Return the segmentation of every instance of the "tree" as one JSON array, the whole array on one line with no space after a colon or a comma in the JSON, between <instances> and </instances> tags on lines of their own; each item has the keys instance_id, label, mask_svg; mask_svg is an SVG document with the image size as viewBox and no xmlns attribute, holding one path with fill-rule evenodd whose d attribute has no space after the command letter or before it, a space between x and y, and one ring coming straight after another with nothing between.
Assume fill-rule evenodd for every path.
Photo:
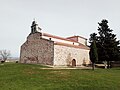
<instances>
[{"instance_id":1,"label":"tree","mask_svg":"<svg viewBox=\"0 0 120 90\"><path fill-rule=\"evenodd\" d=\"M94 33L89 36L91 36L90 39L90 44L91 42L90 48L90 52L89 52L91 63L92 61L92 67L94 71L95 67L96 60L97 62L98 60L98 56L96 44L97 36L95 35L98 35Z\"/></svg>"},{"instance_id":2,"label":"tree","mask_svg":"<svg viewBox=\"0 0 120 90\"><path fill-rule=\"evenodd\" d=\"M109 69L110 65L110 61L114 61L118 60L118 58L120 53L120 49L118 45L119 45L119 41L116 40L116 35L112 33L113 30L109 28L108 23L108 21L104 19L100 22L102 23L97 23L99 24L98 31L99 36L98 37L97 47L98 49L98 57L100 61L108 62L107 63Z\"/></svg>"},{"instance_id":3,"label":"tree","mask_svg":"<svg viewBox=\"0 0 120 90\"><path fill-rule=\"evenodd\" d=\"M2 58L2 59L4 63L10 55L10 51L4 50L0 50L0 54Z\"/></svg>"},{"instance_id":4,"label":"tree","mask_svg":"<svg viewBox=\"0 0 120 90\"><path fill-rule=\"evenodd\" d=\"M92 43L94 41L98 41L98 38L96 33L91 33L93 34L90 34L89 42Z\"/></svg>"}]
</instances>

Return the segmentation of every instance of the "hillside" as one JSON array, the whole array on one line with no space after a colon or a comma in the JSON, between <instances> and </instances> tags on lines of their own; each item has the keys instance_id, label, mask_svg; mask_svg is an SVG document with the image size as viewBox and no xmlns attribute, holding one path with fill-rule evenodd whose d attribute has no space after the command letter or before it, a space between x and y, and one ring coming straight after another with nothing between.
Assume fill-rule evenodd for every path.
<instances>
[{"instance_id":1,"label":"hillside","mask_svg":"<svg viewBox=\"0 0 120 90\"><path fill-rule=\"evenodd\" d=\"M44 68L49 68L44 66L38 65L20 64L10 63L6 63L3 65L4 64L0 64L0 90L57 90L55 89L60 90L119 90L120 86L120 68L116 68L107 70L103 69L96 69L95 71L89 70L85 69L87 70L75 69L76 70L70 69L72 70L66 69L45 69L41 69Z\"/></svg>"}]
</instances>

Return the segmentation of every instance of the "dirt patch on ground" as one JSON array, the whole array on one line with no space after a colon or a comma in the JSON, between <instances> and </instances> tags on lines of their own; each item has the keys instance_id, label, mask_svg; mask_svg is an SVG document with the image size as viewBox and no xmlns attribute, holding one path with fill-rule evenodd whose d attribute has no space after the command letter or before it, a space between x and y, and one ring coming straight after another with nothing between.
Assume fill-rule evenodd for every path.
<instances>
[{"instance_id":1,"label":"dirt patch on ground","mask_svg":"<svg viewBox=\"0 0 120 90\"><path fill-rule=\"evenodd\" d=\"M91 69L93 67L88 67L82 66L84 67L57 67L45 68L39 68L42 69L51 69L56 70L59 69L57 70L62 69Z\"/></svg>"}]
</instances>

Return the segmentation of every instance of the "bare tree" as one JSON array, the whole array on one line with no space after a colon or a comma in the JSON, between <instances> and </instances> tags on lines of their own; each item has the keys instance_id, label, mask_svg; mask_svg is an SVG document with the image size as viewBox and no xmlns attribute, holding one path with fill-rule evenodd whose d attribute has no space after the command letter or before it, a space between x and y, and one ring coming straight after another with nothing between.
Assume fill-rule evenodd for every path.
<instances>
[{"instance_id":1,"label":"bare tree","mask_svg":"<svg viewBox=\"0 0 120 90\"><path fill-rule=\"evenodd\" d=\"M3 62L5 62L10 55L10 51L4 50L0 50L0 55L2 58Z\"/></svg>"}]
</instances>

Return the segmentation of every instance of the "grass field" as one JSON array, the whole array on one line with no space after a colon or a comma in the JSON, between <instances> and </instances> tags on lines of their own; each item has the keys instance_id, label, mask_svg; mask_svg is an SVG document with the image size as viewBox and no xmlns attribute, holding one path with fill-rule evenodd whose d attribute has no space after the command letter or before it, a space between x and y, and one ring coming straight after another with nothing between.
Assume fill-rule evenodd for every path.
<instances>
[{"instance_id":1,"label":"grass field","mask_svg":"<svg viewBox=\"0 0 120 90\"><path fill-rule=\"evenodd\" d=\"M31 65L27 64L27 65L22 64L6 63L4 65L0 64L0 90L120 90L120 68L116 68L107 70L103 69L96 69L95 71L89 70L82 70L78 69L72 70L64 70L56 69L58 70L52 69L40 69L44 67L45 66L37 65Z\"/></svg>"}]
</instances>

